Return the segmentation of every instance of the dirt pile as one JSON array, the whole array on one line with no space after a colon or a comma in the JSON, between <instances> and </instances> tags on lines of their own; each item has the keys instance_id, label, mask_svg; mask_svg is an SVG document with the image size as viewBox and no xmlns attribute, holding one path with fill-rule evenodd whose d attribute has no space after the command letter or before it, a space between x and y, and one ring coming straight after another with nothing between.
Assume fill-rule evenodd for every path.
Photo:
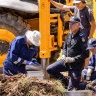
<instances>
[{"instance_id":1,"label":"dirt pile","mask_svg":"<svg viewBox=\"0 0 96 96\"><path fill-rule=\"evenodd\" d=\"M60 85L61 84L57 82L56 84L56 82L54 83L53 81L43 80L42 81L38 80L32 80L32 79L25 76L26 75L18 74L20 75L16 75L14 76L8 77L8 79L1 80L0 83L0 96L64 96L64 88Z\"/></svg>"}]
</instances>

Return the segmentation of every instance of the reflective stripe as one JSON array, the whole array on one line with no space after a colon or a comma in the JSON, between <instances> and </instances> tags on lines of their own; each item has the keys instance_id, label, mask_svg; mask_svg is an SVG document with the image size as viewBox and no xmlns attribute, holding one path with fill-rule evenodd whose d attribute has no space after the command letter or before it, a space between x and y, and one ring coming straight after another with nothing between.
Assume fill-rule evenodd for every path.
<instances>
[{"instance_id":1,"label":"reflective stripe","mask_svg":"<svg viewBox=\"0 0 96 96\"><path fill-rule=\"evenodd\" d=\"M20 56L17 60L17 61L14 62L14 64L16 64L20 62L21 60Z\"/></svg>"},{"instance_id":2,"label":"reflective stripe","mask_svg":"<svg viewBox=\"0 0 96 96\"><path fill-rule=\"evenodd\" d=\"M32 62L34 60L36 60L36 58L32 58Z\"/></svg>"},{"instance_id":3,"label":"reflective stripe","mask_svg":"<svg viewBox=\"0 0 96 96\"><path fill-rule=\"evenodd\" d=\"M29 64L30 65L32 62L29 63Z\"/></svg>"}]
</instances>

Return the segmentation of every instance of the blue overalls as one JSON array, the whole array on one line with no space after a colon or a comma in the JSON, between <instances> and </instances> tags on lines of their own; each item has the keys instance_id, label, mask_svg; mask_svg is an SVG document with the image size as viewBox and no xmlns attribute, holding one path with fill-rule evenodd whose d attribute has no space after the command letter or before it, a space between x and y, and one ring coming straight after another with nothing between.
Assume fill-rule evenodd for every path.
<instances>
[{"instance_id":1,"label":"blue overalls","mask_svg":"<svg viewBox=\"0 0 96 96\"><path fill-rule=\"evenodd\" d=\"M19 36L14 39L11 43L9 47L7 56L3 64L3 73L10 76L13 75L20 73L21 73L25 74L26 72L25 68L25 64L22 64L24 61L25 60L31 61L32 59L36 59L37 49L37 47L33 45L28 48L26 41L26 37L24 34L23 36Z\"/></svg>"},{"instance_id":2,"label":"blue overalls","mask_svg":"<svg viewBox=\"0 0 96 96\"><path fill-rule=\"evenodd\" d=\"M89 63L88 68L83 70L82 73L84 80L86 79L87 71L88 69L92 69L93 71L91 75L91 80L95 80L96 78L96 73L95 69L96 65L96 54L94 55L92 55L89 61Z\"/></svg>"},{"instance_id":3,"label":"blue overalls","mask_svg":"<svg viewBox=\"0 0 96 96\"><path fill-rule=\"evenodd\" d=\"M96 54L94 55L92 55L89 61L89 64L87 68L85 69L83 69L82 74L82 75L84 79L85 81L86 79L87 71L88 69L92 69L93 71L91 75L91 81L96 80L96 73L95 69L96 65ZM79 88L80 90L84 90L85 89L87 84L89 83L85 82L84 83L80 83ZM96 85L93 87L96 88ZM93 92L95 92L94 89Z\"/></svg>"}]
</instances>

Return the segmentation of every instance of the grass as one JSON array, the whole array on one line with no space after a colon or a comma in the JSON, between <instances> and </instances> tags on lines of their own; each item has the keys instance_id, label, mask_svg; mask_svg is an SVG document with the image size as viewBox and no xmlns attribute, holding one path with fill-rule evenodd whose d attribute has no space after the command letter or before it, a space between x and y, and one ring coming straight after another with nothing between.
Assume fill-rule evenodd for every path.
<instances>
[{"instance_id":1,"label":"grass","mask_svg":"<svg viewBox=\"0 0 96 96\"><path fill-rule=\"evenodd\" d=\"M58 88L58 90L62 93L63 93L67 90L62 86L62 84L60 80L56 80L56 84Z\"/></svg>"},{"instance_id":2,"label":"grass","mask_svg":"<svg viewBox=\"0 0 96 96\"><path fill-rule=\"evenodd\" d=\"M93 9L93 0L85 0L87 1L87 6L92 9L91 10Z\"/></svg>"},{"instance_id":3,"label":"grass","mask_svg":"<svg viewBox=\"0 0 96 96\"><path fill-rule=\"evenodd\" d=\"M28 86L30 84L30 80L25 78L22 82L21 82L23 86Z\"/></svg>"}]
</instances>

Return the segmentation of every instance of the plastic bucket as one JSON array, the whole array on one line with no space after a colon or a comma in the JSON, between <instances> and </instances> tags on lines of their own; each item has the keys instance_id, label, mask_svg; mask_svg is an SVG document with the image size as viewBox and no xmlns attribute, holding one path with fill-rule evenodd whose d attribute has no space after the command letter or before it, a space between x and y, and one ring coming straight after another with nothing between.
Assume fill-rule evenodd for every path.
<instances>
[{"instance_id":1,"label":"plastic bucket","mask_svg":"<svg viewBox=\"0 0 96 96\"><path fill-rule=\"evenodd\" d=\"M44 79L44 75L43 71L27 71L27 76L32 78L33 79L43 80Z\"/></svg>"}]
</instances>

